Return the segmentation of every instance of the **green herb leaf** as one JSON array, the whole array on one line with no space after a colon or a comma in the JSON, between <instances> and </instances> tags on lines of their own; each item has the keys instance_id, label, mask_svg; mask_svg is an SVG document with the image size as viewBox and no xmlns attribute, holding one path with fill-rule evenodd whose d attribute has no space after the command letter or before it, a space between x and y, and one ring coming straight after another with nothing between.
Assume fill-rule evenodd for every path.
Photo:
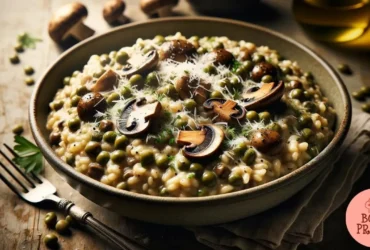
<instances>
[{"instance_id":1,"label":"green herb leaf","mask_svg":"<svg viewBox=\"0 0 370 250\"><path fill-rule=\"evenodd\" d=\"M169 143L171 145L175 145L176 141L175 143L175 138L170 138Z\"/></svg>"},{"instance_id":2,"label":"green herb leaf","mask_svg":"<svg viewBox=\"0 0 370 250\"><path fill-rule=\"evenodd\" d=\"M234 72L235 73L238 68L242 65L239 61L235 60L233 62L232 68L232 72Z\"/></svg>"},{"instance_id":3,"label":"green herb leaf","mask_svg":"<svg viewBox=\"0 0 370 250\"><path fill-rule=\"evenodd\" d=\"M19 35L18 36L18 42L22 44L24 48L30 48L35 49L36 47L36 43L42 41L42 39L34 37L33 37L28 33L23 33Z\"/></svg>"},{"instance_id":4,"label":"green herb leaf","mask_svg":"<svg viewBox=\"0 0 370 250\"><path fill-rule=\"evenodd\" d=\"M175 156L172 155L168 156L169 163L170 162L172 162L175 158Z\"/></svg>"},{"instance_id":5,"label":"green herb leaf","mask_svg":"<svg viewBox=\"0 0 370 250\"><path fill-rule=\"evenodd\" d=\"M43 160L41 152L39 148L35 145L22 136L16 135L15 134L14 140L16 144L14 147L14 149L18 155L12 160L20 167L23 168L28 172L32 172L39 173L43 168Z\"/></svg>"}]
</instances>

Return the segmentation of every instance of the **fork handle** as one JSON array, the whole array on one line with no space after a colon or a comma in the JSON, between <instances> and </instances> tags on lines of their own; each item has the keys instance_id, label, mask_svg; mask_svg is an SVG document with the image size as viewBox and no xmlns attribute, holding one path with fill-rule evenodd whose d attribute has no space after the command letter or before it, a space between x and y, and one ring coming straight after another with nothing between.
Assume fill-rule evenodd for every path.
<instances>
[{"instance_id":1,"label":"fork handle","mask_svg":"<svg viewBox=\"0 0 370 250\"><path fill-rule=\"evenodd\" d=\"M72 202L65 199L61 199L57 204L59 209L70 215L72 217L78 222L89 230L93 232L103 239L107 241L113 245L118 249L128 250L137 249L144 249L141 247L135 242L126 236L121 234L120 234L111 228L105 225L101 222L93 217L91 213L85 211L77 206Z\"/></svg>"}]
</instances>

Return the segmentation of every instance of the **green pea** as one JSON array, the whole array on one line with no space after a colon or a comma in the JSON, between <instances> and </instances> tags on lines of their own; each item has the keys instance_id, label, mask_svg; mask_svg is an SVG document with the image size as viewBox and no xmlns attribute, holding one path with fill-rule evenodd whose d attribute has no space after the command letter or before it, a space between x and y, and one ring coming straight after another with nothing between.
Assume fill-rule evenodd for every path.
<instances>
[{"instance_id":1,"label":"green pea","mask_svg":"<svg viewBox=\"0 0 370 250\"><path fill-rule=\"evenodd\" d=\"M75 117L68 121L68 126L69 130L73 132L77 131L80 127L81 123L80 119L77 117Z\"/></svg>"},{"instance_id":2,"label":"green pea","mask_svg":"<svg viewBox=\"0 0 370 250\"><path fill-rule=\"evenodd\" d=\"M216 49L223 49L224 48L224 44L221 42L214 42L213 44L213 48Z\"/></svg>"},{"instance_id":3,"label":"green pea","mask_svg":"<svg viewBox=\"0 0 370 250\"><path fill-rule=\"evenodd\" d=\"M131 76L129 80L129 82L130 86L134 86L138 88L142 88L144 86L145 82L145 81L141 75L137 74L136 74L132 76Z\"/></svg>"},{"instance_id":4,"label":"green pea","mask_svg":"<svg viewBox=\"0 0 370 250\"><path fill-rule=\"evenodd\" d=\"M120 65L124 65L126 64L128 59L129 59L129 55L124 51L119 51L116 55L115 59L117 63L122 64Z\"/></svg>"},{"instance_id":5,"label":"green pea","mask_svg":"<svg viewBox=\"0 0 370 250\"><path fill-rule=\"evenodd\" d=\"M144 151L139 152L140 161L142 166L148 166L155 162L153 151L149 149L142 150Z\"/></svg>"},{"instance_id":6,"label":"green pea","mask_svg":"<svg viewBox=\"0 0 370 250\"><path fill-rule=\"evenodd\" d=\"M44 221L48 228L54 228L56 224L57 220L57 217L55 213L54 212L50 212L46 214L44 218Z\"/></svg>"},{"instance_id":7,"label":"green pea","mask_svg":"<svg viewBox=\"0 0 370 250\"><path fill-rule=\"evenodd\" d=\"M341 73L349 75L352 74L352 71L350 67L346 64L339 64L338 67L338 69Z\"/></svg>"},{"instance_id":8,"label":"green pea","mask_svg":"<svg viewBox=\"0 0 370 250\"><path fill-rule=\"evenodd\" d=\"M233 88L238 89L241 87L242 87L240 79L237 77L235 76L230 79L230 83Z\"/></svg>"},{"instance_id":9,"label":"green pea","mask_svg":"<svg viewBox=\"0 0 370 250\"><path fill-rule=\"evenodd\" d=\"M56 223L55 228L55 229L58 233L62 234L66 234L69 230L69 225L68 221L64 220L60 220Z\"/></svg>"},{"instance_id":10,"label":"green pea","mask_svg":"<svg viewBox=\"0 0 370 250\"><path fill-rule=\"evenodd\" d=\"M198 196L200 197L207 196L209 193L208 188L204 187L202 188L200 188L197 193Z\"/></svg>"},{"instance_id":11,"label":"green pea","mask_svg":"<svg viewBox=\"0 0 370 250\"><path fill-rule=\"evenodd\" d=\"M114 163L119 164L123 162L126 157L126 155L125 151L121 150L116 150L111 153L111 159Z\"/></svg>"},{"instance_id":12,"label":"green pea","mask_svg":"<svg viewBox=\"0 0 370 250\"><path fill-rule=\"evenodd\" d=\"M215 75L217 74L217 70L216 67L211 64L207 66L203 69L204 72L209 74L211 75Z\"/></svg>"},{"instance_id":13,"label":"green pea","mask_svg":"<svg viewBox=\"0 0 370 250\"><path fill-rule=\"evenodd\" d=\"M309 128L311 127L313 123L311 117L308 115L301 115L298 119L298 123L301 129L302 128Z\"/></svg>"},{"instance_id":14,"label":"green pea","mask_svg":"<svg viewBox=\"0 0 370 250\"><path fill-rule=\"evenodd\" d=\"M194 110L196 107L196 102L192 99L187 99L186 100L185 99L183 103L184 107L188 110Z\"/></svg>"},{"instance_id":15,"label":"green pea","mask_svg":"<svg viewBox=\"0 0 370 250\"><path fill-rule=\"evenodd\" d=\"M370 103L365 103L367 104L363 104L361 107L361 109L365 112L370 113Z\"/></svg>"},{"instance_id":16,"label":"green pea","mask_svg":"<svg viewBox=\"0 0 370 250\"><path fill-rule=\"evenodd\" d=\"M93 141L89 141L85 147L85 153L90 157L95 158L101 151L101 144L97 142Z\"/></svg>"},{"instance_id":17,"label":"green pea","mask_svg":"<svg viewBox=\"0 0 370 250\"><path fill-rule=\"evenodd\" d=\"M128 138L124 135L119 135L121 136L117 136L114 143L114 148L117 149L125 149L125 148L128 143Z\"/></svg>"},{"instance_id":18,"label":"green pea","mask_svg":"<svg viewBox=\"0 0 370 250\"><path fill-rule=\"evenodd\" d=\"M34 73L34 69L30 66L28 65L24 67L24 71L26 75L32 75Z\"/></svg>"},{"instance_id":19,"label":"green pea","mask_svg":"<svg viewBox=\"0 0 370 250\"><path fill-rule=\"evenodd\" d=\"M103 133L99 131L94 131L92 134L92 136L91 140L94 141L101 142L101 141L103 137Z\"/></svg>"},{"instance_id":20,"label":"green pea","mask_svg":"<svg viewBox=\"0 0 370 250\"><path fill-rule=\"evenodd\" d=\"M124 98L128 98L132 96L132 94L131 90L127 87L123 87L120 91L121 94Z\"/></svg>"},{"instance_id":21,"label":"green pea","mask_svg":"<svg viewBox=\"0 0 370 250\"><path fill-rule=\"evenodd\" d=\"M313 131L312 130L308 128L304 128L301 132L302 135L305 140L307 140L313 135Z\"/></svg>"},{"instance_id":22,"label":"green pea","mask_svg":"<svg viewBox=\"0 0 370 250\"><path fill-rule=\"evenodd\" d=\"M44 244L49 248L56 249L54 248L58 248L58 239L56 235L53 233L49 233L51 234L46 234L43 239Z\"/></svg>"},{"instance_id":23,"label":"green pea","mask_svg":"<svg viewBox=\"0 0 370 250\"><path fill-rule=\"evenodd\" d=\"M77 107L78 104L81 99L81 97L77 95L73 96L71 99L71 103L72 107Z\"/></svg>"},{"instance_id":24,"label":"green pea","mask_svg":"<svg viewBox=\"0 0 370 250\"><path fill-rule=\"evenodd\" d=\"M17 64L21 61L20 60L17 54L12 55L14 56L9 57L10 62L13 64Z\"/></svg>"},{"instance_id":25,"label":"green pea","mask_svg":"<svg viewBox=\"0 0 370 250\"><path fill-rule=\"evenodd\" d=\"M203 47L199 47L197 50L198 55L199 54L203 54L207 53L207 49Z\"/></svg>"},{"instance_id":26,"label":"green pea","mask_svg":"<svg viewBox=\"0 0 370 250\"><path fill-rule=\"evenodd\" d=\"M71 77L64 77L63 82L64 85L69 85L70 83Z\"/></svg>"},{"instance_id":27,"label":"green pea","mask_svg":"<svg viewBox=\"0 0 370 250\"><path fill-rule=\"evenodd\" d=\"M300 89L294 89L292 90L291 90L289 94L290 98L297 99L301 99L303 96L303 91Z\"/></svg>"},{"instance_id":28,"label":"green pea","mask_svg":"<svg viewBox=\"0 0 370 250\"><path fill-rule=\"evenodd\" d=\"M204 167L203 168L202 164L198 163L192 163L189 168L189 171L195 173L196 176L199 177L202 175Z\"/></svg>"},{"instance_id":29,"label":"green pea","mask_svg":"<svg viewBox=\"0 0 370 250\"><path fill-rule=\"evenodd\" d=\"M238 156L240 156L244 154L247 149L247 145L245 143L242 143L238 144L234 149L233 147L233 152Z\"/></svg>"},{"instance_id":30,"label":"green pea","mask_svg":"<svg viewBox=\"0 0 370 250\"><path fill-rule=\"evenodd\" d=\"M51 103L51 108L55 111L56 111L62 108L64 104L65 103L61 100L57 100Z\"/></svg>"},{"instance_id":31,"label":"green pea","mask_svg":"<svg viewBox=\"0 0 370 250\"><path fill-rule=\"evenodd\" d=\"M69 225L74 226L77 224L77 223L73 217L69 215L67 215L65 219L69 224Z\"/></svg>"},{"instance_id":32,"label":"green pea","mask_svg":"<svg viewBox=\"0 0 370 250\"><path fill-rule=\"evenodd\" d=\"M110 106L114 106L116 103L116 101L120 99L120 95L118 93L114 92L115 93L112 93L108 96L107 101L107 102Z\"/></svg>"},{"instance_id":33,"label":"green pea","mask_svg":"<svg viewBox=\"0 0 370 250\"><path fill-rule=\"evenodd\" d=\"M14 50L19 53L24 52L24 48L22 44L21 43L17 43L14 47Z\"/></svg>"},{"instance_id":34,"label":"green pea","mask_svg":"<svg viewBox=\"0 0 370 250\"><path fill-rule=\"evenodd\" d=\"M291 68L290 67L286 67L282 69L282 72L286 75L291 75L293 72Z\"/></svg>"},{"instance_id":35,"label":"green pea","mask_svg":"<svg viewBox=\"0 0 370 250\"><path fill-rule=\"evenodd\" d=\"M257 112L252 110L253 111L249 111L246 113L246 117L250 122L254 121L258 121L259 120L259 116Z\"/></svg>"},{"instance_id":36,"label":"green pea","mask_svg":"<svg viewBox=\"0 0 370 250\"><path fill-rule=\"evenodd\" d=\"M241 176L237 174L233 173L231 173L228 178L228 182L232 185L235 186L239 186L243 185L243 180Z\"/></svg>"},{"instance_id":37,"label":"green pea","mask_svg":"<svg viewBox=\"0 0 370 250\"><path fill-rule=\"evenodd\" d=\"M275 122L270 124L269 123L268 128L274 131L279 132L281 131L281 126L277 123Z\"/></svg>"},{"instance_id":38,"label":"green pea","mask_svg":"<svg viewBox=\"0 0 370 250\"><path fill-rule=\"evenodd\" d=\"M317 146L309 146L308 149L308 153L312 158L318 155L319 154L319 150Z\"/></svg>"},{"instance_id":39,"label":"green pea","mask_svg":"<svg viewBox=\"0 0 370 250\"><path fill-rule=\"evenodd\" d=\"M180 119L176 119L174 122L174 126L177 128L182 128L186 126L187 125L187 121Z\"/></svg>"},{"instance_id":40,"label":"green pea","mask_svg":"<svg viewBox=\"0 0 370 250\"><path fill-rule=\"evenodd\" d=\"M303 94L305 99L311 99L315 96L314 95L313 93L308 91L304 91Z\"/></svg>"},{"instance_id":41,"label":"green pea","mask_svg":"<svg viewBox=\"0 0 370 250\"><path fill-rule=\"evenodd\" d=\"M362 101L365 99L364 92L359 91L356 91L352 92L352 97L357 100Z\"/></svg>"},{"instance_id":42,"label":"green pea","mask_svg":"<svg viewBox=\"0 0 370 250\"><path fill-rule=\"evenodd\" d=\"M109 132L105 132L103 136L103 140L106 142L110 143L114 143L117 135L116 132L112 131L107 131Z\"/></svg>"},{"instance_id":43,"label":"green pea","mask_svg":"<svg viewBox=\"0 0 370 250\"><path fill-rule=\"evenodd\" d=\"M66 163L71 166L74 166L75 164L75 156L74 155L70 155L66 157Z\"/></svg>"},{"instance_id":44,"label":"green pea","mask_svg":"<svg viewBox=\"0 0 370 250\"><path fill-rule=\"evenodd\" d=\"M76 93L76 95L81 96L82 96L88 93L89 92L86 86L79 86L81 87L77 88Z\"/></svg>"},{"instance_id":45,"label":"green pea","mask_svg":"<svg viewBox=\"0 0 370 250\"><path fill-rule=\"evenodd\" d=\"M34 85L35 82L33 78L29 77L26 77L25 80L26 85L29 86Z\"/></svg>"},{"instance_id":46,"label":"green pea","mask_svg":"<svg viewBox=\"0 0 370 250\"><path fill-rule=\"evenodd\" d=\"M111 62L111 58L106 54L104 54L100 56L100 63L103 67L104 66L110 63Z\"/></svg>"},{"instance_id":47,"label":"green pea","mask_svg":"<svg viewBox=\"0 0 370 250\"><path fill-rule=\"evenodd\" d=\"M121 182L117 184L116 188L123 190L128 190L128 184L125 182Z\"/></svg>"},{"instance_id":48,"label":"green pea","mask_svg":"<svg viewBox=\"0 0 370 250\"><path fill-rule=\"evenodd\" d=\"M223 98L223 94L219 91L212 91L210 95L211 98Z\"/></svg>"},{"instance_id":49,"label":"green pea","mask_svg":"<svg viewBox=\"0 0 370 250\"><path fill-rule=\"evenodd\" d=\"M158 35L154 37L154 42L159 45L163 44L165 42L165 38L161 35Z\"/></svg>"},{"instance_id":50,"label":"green pea","mask_svg":"<svg viewBox=\"0 0 370 250\"><path fill-rule=\"evenodd\" d=\"M152 72L148 74L146 78L146 84L153 87L155 86L159 86L157 85L159 84L157 74L154 72Z\"/></svg>"},{"instance_id":51,"label":"green pea","mask_svg":"<svg viewBox=\"0 0 370 250\"><path fill-rule=\"evenodd\" d=\"M164 169L168 167L169 160L167 156L168 155L162 154L157 154L155 157L155 162L156 166L158 166L160 168Z\"/></svg>"},{"instance_id":52,"label":"green pea","mask_svg":"<svg viewBox=\"0 0 370 250\"><path fill-rule=\"evenodd\" d=\"M192 36L188 39L195 41L199 41L200 37L199 39L199 36Z\"/></svg>"},{"instance_id":53,"label":"green pea","mask_svg":"<svg viewBox=\"0 0 370 250\"><path fill-rule=\"evenodd\" d=\"M98 78L102 76L105 72L106 71L102 68L99 69L93 73L93 77Z\"/></svg>"},{"instance_id":54,"label":"green pea","mask_svg":"<svg viewBox=\"0 0 370 250\"><path fill-rule=\"evenodd\" d=\"M117 54L117 51L112 51L109 53L109 57L112 59L115 59Z\"/></svg>"},{"instance_id":55,"label":"green pea","mask_svg":"<svg viewBox=\"0 0 370 250\"><path fill-rule=\"evenodd\" d=\"M314 78L312 73L310 72L305 72L304 75L305 78L306 76L306 79L311 80L315 79Z\"/></svg>"},{"instance_id":56,"label":"green pea","mask_svg":"<svg viewBox=\"0 0 370 250\"><path fill-rule=\"evenodd\" d=\"M177 168L182 171L184 171L188 170L191 164L191 163L186 157L182 156L182 157L177 158L176 163Z\"/></svg>"},{"instance_id":57,"label":"green pea","mask_svg":"<svg viewBox=\"0 0 370 250\"><path fill-rule=\"evenodd\" d=\"M207 186L210 186L211 187L216 185L217 181L217 177L215 173L213 171L205 170L202 176L202 180L201 178L203 184Z\"/></svg>"},{"instance_id":58,"label":"green pea","mask_svg":"<svg viewBox=\"0 0 370 250\"><path fill-rule=\"evenodd\" d=\"M97 163L99 163L101 165L106 165L108 162L110 158L110 156L109 152L105 151L101 151L96 158Z\"/></svg>"},{"instance_id":59,"label":"green pea","mask_svg":"<svg viewBox=\"0 0 370 250\"><path fill-rule=\"evenodd\" d=\"M360 92L368 96L370 96L370 86L363 86L360 88Z\"/></svg>"},{"instance_id":60,"label":"green pea","mask_svg":"<svg viewBox=\"0 0 370 250\"><path fill-rule=\"evenodd\" d=\"M253 54L252 59L253 62L256 63L262 62L265 61L265 57L262 55L257 54Z\"/></svg>"},{"instance_id":61,"label":"green pea","mask_svg":"<svg viewBox=\"0 0 370 250\"><path fill-rule=\"evenodd\" d=\"M160 195L163 196L167 196L169 194L168 190L164 187L163 186L160 190Z\"/></svg>"},{"instance_id":62,"label":"green pea","mask_svg":"<svg viewBox=\"0 0 370 250\"><path fill-rule=\"evenodd\" d=\"M318 112L318 108L316 104L315 103L310 101L305 101L307 102L303 102L303 104L302 104L305 109L309 112L313 113L317 113Z\"/></svg>"},{"instance_id":63,"label":"green pea","mask_svg":"<svg viewBox=\"0 0 370 250\"><path fill-rule=\"evenodd\" d=\"M253 69L254 65L254 63L252 61L248 60L244 62L243 61L243 65L242 63L244 69L249 72L250 71Z\"/></svg>"},{"instance_id":64,"label":"green pea","mask_svg":"<svg viewBox=\"0 0 370 250\"><path fill-rule=\"evenodd\" d=\"M270 121L271 117L270 113L266 111L262 112L258 114L260 120L263 121L267 122Z\"/></svg>"},{"instance_id":65,"label":"green pea","mask_svg":"<svg viewBox=\"0 0 370 250\"><path fill-rule=\"evenodd\" d=\"M261 82L268 83L269 83L273 81L273 79L271 75L267 75L263 76L261 80L263 81Z\"/></svg>"},{"instance_id":66,"label":"green pea","mask_svg":"<svg viewBox=\"0 0 370 250\"><path fill-rule=\"evenodd\" d=\"M223 88L225 87L229 87L231 84L229 79L227 78L223 78L225 79L220 80L218 83L219 86Z\"/></svg>"},{"instance_id":67,"label":"green pea","mask_svg":"<svg viewBox=\"0 0 370 250\"><path fill-rule=\"evenodd\" d=\"M14 134L19 135L23 133L24 131L24 129L22 124L17 124L13 127L12 131Z\"/></svg>"},{"instance_id":68,"label":"green pea","mask_svg":"<svg viewBox=\"0 0 370 250\"><path fill-rule=\"evenodd\" d=\"M74 77L78 76L81 72L77 70L73 72L72 75Z\"/></svg>"},{"instance_id":69,"label":"green pea","mask_svg":"<svg viewBox=\"0 0 370 250\"><path fill-rule=\"evenodd\" d=\"M173 98L177 95L177 92L174 86L175 85L170 84L167 84L164 88L165 94L170 97Z\"/></svg>"},{"instance_id":70,"label":"green pea","mask_svg":"<svg viewBox=\"0 0 370 250\"><path fill-rule=\"evenodd\" d=\"M249 148L244 154L242 159L246 164L250 166L254 163L257 156L257 155L254 149L253 148Z\"/></svg>"}]
</instances>

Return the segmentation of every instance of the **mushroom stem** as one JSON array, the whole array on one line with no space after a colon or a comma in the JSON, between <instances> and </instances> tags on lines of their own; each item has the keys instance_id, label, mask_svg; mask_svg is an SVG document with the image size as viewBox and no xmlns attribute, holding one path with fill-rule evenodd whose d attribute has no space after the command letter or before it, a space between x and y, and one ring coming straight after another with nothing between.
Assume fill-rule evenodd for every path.
<instances>
[{"instance_id":1,"label":"mushroom stem","mask_svg":"<svg viewBox=\"0 0 370 250\"><path fill-rule=\"evenodd\" d=\"M158 12L157 12L159 17L167 17L172 15L172 6L166 6L158 10Z\"/></svg>"},{"instance_id":2,"label":"mushroom stem","mask_svg":"<svg viewBox=\"0 0 370 250\"><path fill-rule=\"evenodd\" d=\"M122 15L118 17L116 21L117 23L121 24L125 24L129 22L131 20L129 18L123 15Z\"/></svg>"},{"instance_id":3,"label":"mushroom stem","mask_svg":"<svg viewBox=\"0 0 370 250\"><path fill-rule=\"evenodd\" d=\"M70 30L65 36L71 35L79 41L83 40L91 36L96 32L87 26L81 21L80 21L71 29Z\"/></svg>"},{"instance_id":4,"label":"mushroom stem","mask_svg":"<svg viewBox=\"0 0 370 250\"><path fill-rule=\"evenodd\" d=\"M205 130L201 130L197 131L179 131L177 138L177 143L182 144L194 146L200 145L205 140L206 132Z\"/></svg>"}]
</instances>

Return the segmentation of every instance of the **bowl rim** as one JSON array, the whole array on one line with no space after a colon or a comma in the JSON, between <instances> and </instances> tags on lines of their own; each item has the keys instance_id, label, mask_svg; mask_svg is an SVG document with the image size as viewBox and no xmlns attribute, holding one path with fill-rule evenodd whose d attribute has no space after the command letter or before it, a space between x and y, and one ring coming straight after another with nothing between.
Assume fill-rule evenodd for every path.
<instances>
[{"instance_id":1,"label":"bowl rim","mask_svg":"<svg viewBox=\"0 0 370 250\"><path fill-rule=\"evenodd\" d=\"M120 198L135 200L143 202L166 203L173 205L179 204L216 203L239 199L249 199L263 193L269 193L294 181L315 169L319 164L324 162L326 157L335 152L343 141L350 127L352 111L350 97L345 85L338 75L328 63L318 55L306 46L283 34L261 26L240 21L222 18L208 17L169 17L153 20L149 20L127 24L113 29L109 31L99 35L91 37L70 48L61 54L44 72L38 80L30 100L29 113L29 118L31 131L36 142L40 148L44 156L51 166L61 171L70 178L92 188L97 188L102 192ZM326 147L313 159L299 168L288 174L279 178L261 185L246 189L224 194L200 197L162 197L136 193L124 190L120 190L114 187L104 184L81 173L72 168L58 157L43 137L40 129L37 124L37 119L36 106L40 91L42 85L46 76L65 59L66 56L81 48L96 39L100 39L112 33L129 28L155 23L171 22L172 21L197 21L227 23L261 31L277 37L301 49L312 57L322 65L339 87L341 98L344 102L344 117L340 124L334 137Z\"/></svg>"}]
</instances>

